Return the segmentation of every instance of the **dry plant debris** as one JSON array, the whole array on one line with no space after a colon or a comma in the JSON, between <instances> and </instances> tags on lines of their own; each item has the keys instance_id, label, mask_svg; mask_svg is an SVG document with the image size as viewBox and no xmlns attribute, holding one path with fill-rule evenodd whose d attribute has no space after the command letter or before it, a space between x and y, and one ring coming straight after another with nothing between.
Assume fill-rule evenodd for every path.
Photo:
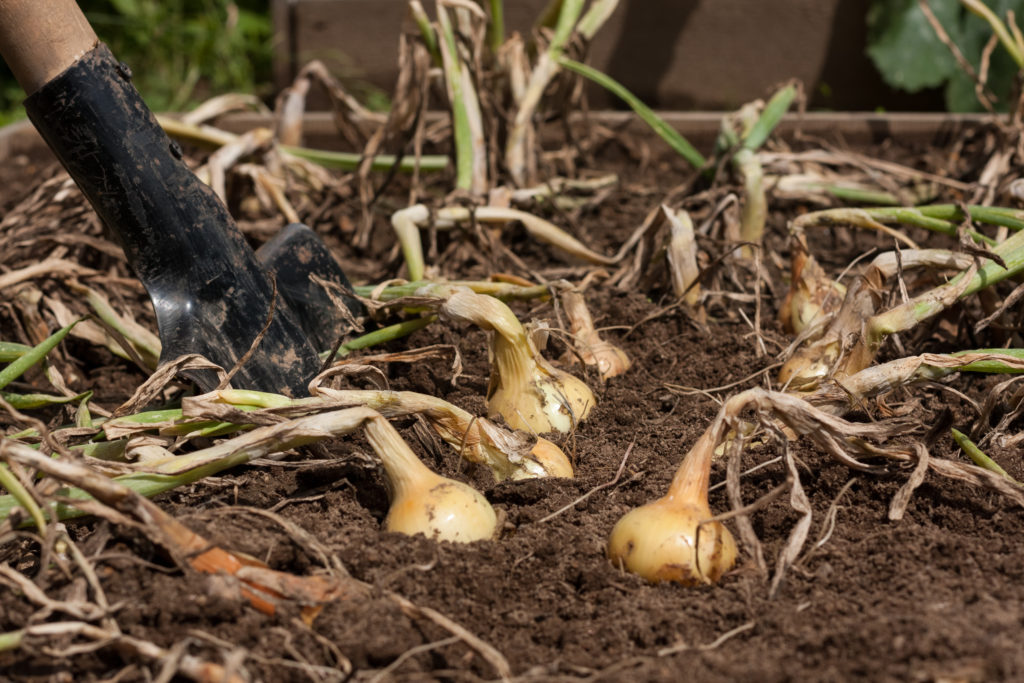
<instances>
[{"instance_id":1,"label":"dry plant debris","mask_svg":"<svg viewBox=\"0 0 1024 683\"><path fill-rule=\"evenodd\" d=\"M1024 516L1022 429L1024 210L1019 209L1024 129L1016 118L961 129L949 155L893 148L857 150L771 132L800 90L792 84L726 118L715 153L692 169L657 138L567 116L585 105L576 59L617 3L565 1L528 36L504 36L481 4L444 0L428 12L413 1L418 33L402 37L400 80L388 115L366 112L319 63L310 64L280 99L273 126L236 137L215 127L216 116L251 100L222 98L165 127L192 144L190 163L230 206L255 246L295 219L314 227L349 272L373 322L329 352L305 399L234 389L225 370L193 356L162 365L149 302L77 190L53 164L33 159L0 223L0 585L0 666L20 677L71 669L86 679L311 680L491 679L518 680L676 679L683 670L702 679L846 675L979 679L1012 677L1024 664L1007 638L964 635L953 621L912 616L934 590L982 635L1012 616L964 598L974 585L991 582L1017 602L1022 549L1013 544ZM628 575L650 518L608 543L616 522L686 492L689 557ZM329 93L347 156L302 148L303 100L315 84ZM392 448L408 468L433 468L418 528L396 520L412 488L383 453ZM471 498L482 522L454 530L455 545L440 524L440 489ZM893 621L871 628L894 609L916 625L912 638L955 641L955 658L945 660L917 641L893 650ZM793 651L814 652L853 630L864 646L861 659L808 655L804 670L790 669ZM182 373L200 369L221 373L223 387L199 396ZM907 578L927 570L938 586Z\"/></svg>"}]
</instances>

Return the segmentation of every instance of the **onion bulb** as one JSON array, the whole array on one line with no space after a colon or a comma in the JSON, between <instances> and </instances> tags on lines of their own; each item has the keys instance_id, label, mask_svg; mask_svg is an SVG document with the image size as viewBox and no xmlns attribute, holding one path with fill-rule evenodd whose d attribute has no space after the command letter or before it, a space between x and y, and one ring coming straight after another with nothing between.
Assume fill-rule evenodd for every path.
<instances>
[{"instance_id":1,"label":"onion bulb","mask_svg":"<svg viewBox=\"0 0 1024 683\"><path fill-rule=\"evenodd\" d=\"M779 312L779 317L785 331L792 334L801 334L814 323L821 327L816 334L807 333L804 338L813 339L821 336L825 324L840 307L845 298L846 287L828 277L824 270L809 253L803 235L798 233L791 240L792 246L790 288Z\"/></svg>"},{"instance_id":2,"label":"onion bulb","mask_svg":"<svg viewBox=\"0 0 1024 683\"><path fill-rule=\"evenodd\" d=\"M668 492L664 497L635 509L623 516L611 531L607 548L608 557L615 563L652 582L672 581L687 585L714 583L735 564L737 553L735 539L721 522L700 523L713 517L708 501L708 486L711 458L715 444L714 430L708 430L687 455L673 479Z\"/></svg>"},{"instance_id":3,"label":"onion bulb","mask_svg":"<svg viewBox=\"0 0 1024 683\"><path fill-rule=\"evenodd\" d=\"M492 367L487 396L489 416L501 415L511 428L541 433L554 432L568 433L589 414L595 402L594 395L586 384L574 376L555 368L540 355L525 329L508 306L496 298L477 294L465 287L431 285L420 290L422 294L445 297L438 311L450 319L469 322L494 332L491 345Z\"/></svg>"},{"instance_id":4,"label":"onion bulb","mask_svg":"<svg viewBox=\"0 0 1024 683\"><path fill-rule=\"evenodd\" d=\"M459 542L467 542L490 539L495 535L497 524L496 513L484 496L469 485L438 475L425 466L385 418L378 416L366 421L364 428L368 440L381 460L391 488L392 500L384 525L387 530L412 535L421 533L432 539Z\"/></svg>"}]
</instances>

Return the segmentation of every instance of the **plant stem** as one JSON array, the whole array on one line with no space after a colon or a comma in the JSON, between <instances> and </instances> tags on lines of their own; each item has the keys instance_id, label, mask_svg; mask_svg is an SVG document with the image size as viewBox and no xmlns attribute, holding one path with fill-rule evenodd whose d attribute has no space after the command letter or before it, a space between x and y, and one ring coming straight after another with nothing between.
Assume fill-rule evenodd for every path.
<instances>
[{"instance_id":1,"label":"plant stem","mask_svg":"<svg viewBox=\"0 0 1024 683\"><path fill-rule=\"evenodd\" d=\"M692 144L621 84L605 74L593 68L564 56L560 56L558 61L561 66L588 79L601 86L624 101L645 123L675 151L696 169L702 168L707 164L707 160Z\"/></svg>"},{"instance_id":2,"label":"plant stem","mask_svg":"<svg viewBox=\"0 0 1024 683\"><path fill-rule=\"evenodd\" d=\"M413 332L423 328L437 320L437 315L428 315L381 328L347 341L340 347L338 356L343 356L353 351L370 347L407 336ZM326 352L322 355L326 358L330 352Z\"/></svg>"},{"instance_id":3,"label":"plant stem","mask_svg":"<svg viewBox=\"0 0 1024 683\"><path fill-rule=\"evenodd\" d=\"M434 62L435 66L441 66L442 60L438 44L436 32L430 22L428 17L419 0L410 0L409 6L412 17L418 28L422 39L427 50Z\"/></svg>"},{"instance_id":4,"label":"plant stem","mask_svg":"<svg viewBox=\"0 0 1024 683\"><path fill-rule=\"evenodd\" d=\"M490 14L489 39L492 52L496 54L501 48L504 42L504 34L505 32L504 23L503 0L489 0Z\"/></svg>"},{"instance_id":5,"label":"plant stem","mask_svg":"<svg viewBox=\"0 0 1024 683\"><path fill-rule=\"evenodd\" d=\"M78 319L54 333L42 342L21 355L0 371L0 388L4 387L19 377L32 367L43 360L47 354L61 342L75 325L83 319Z\"/></svg>"},{"instance_id":6,"label":"plant stem","mask_svg":"<svg viewBox=\"0 0 1024 683\"><path fill-rule=\"evenodd\" d=\"M10 362L15 360L31 350L33 348L23 344L12 342L0 342L0 362Z\"/></svg>"},{"instance_id":7,"label":"plant stem","mask_svg":"<svg viewBox=\"0 0 1024 683\"><path fill-rule=\"evenodd\" d=\"M949 219L962 220L962 215L956 219L956 209L951 205L935 205L930 207L887 207L841 208L812 212L799 217L793 221L793 226L801 229L817 225L830 225L851 224L879 229L883 226L898 223L917 226L931 231L956 237L958 226ZM966 233L976 241L993 247L996 243L994 239L970 228ZM1013 218L1002 214L986 214L987 218L1005 223L1013 222Z\"/></svg>"},{"instance_id":8,"label":"plant stem","mask_svg":"<svg viewBox=\"0 0 1024 683\"><path fill-rule=\"evenodd\" d=\"M1000 256L1006 264L1006 269L989 259L978 269L967 283L962 282L969 271L962 272L948 282L918 296L910 301L874 316L867 323L865 337L868 349L875 350L884 338L891 334L907 330L947 308L953 301L962 299L1012 276L1024 270L1024 232L1017 232L993 249L994 253ZM954 298L949 297L959 291Z\"/></svg>"},{"instance_id":9,"label":"plant stem","mask_svg":"<svg viewBox=\"0 0 1024 683\"><path fill-rule=\"evenodd\" d=\"M1019 483L1009 475L1006 471L987 455L966 435L954 428L950 430L954 439L957 444L973 462L977 466L995 473L1014 483Z\"/></svg>"},{"instance_id":10,"label":"plant stem","mask_svg":"<svg viewBox=\"0 0 1024 683\"><path fill-rule=\"evenodd\" d=\"M788 110L796 95L796 88L791 84L778 90L769 100L755 123L747 130L742 139L742 145L745 149L756 151L764 144Z\"/></svg>"},{"instance_id":11,"label":"plant stem","mask_svg":"<svg viewBox=\"0 0 1024 683\"><path fill-rule=\"evenodd\" d=\"M10 651L16 649L20 646L25 634L25 630L23 629L13 631L4 633L0 633L0 652Z\"/></svg>"},{"instance_id":12,"label":"plant stem","mask_svg":"<svg viewBox=\"0 0 1024 683\"><path fill-rule=\"evenodd\" d=\"M979 0L960 0L961 4L973 13L988 22L1001 43L1018 67L1018 69L1024 69L1024 51L1010 35L1005 24L992 10Z\"/></svg>"},{"instance_id":13,"label":"plant stem","mask_svg":"<svg viewBox=\"0 0 1024 683\"><path fill-rule=\"evenodd\" d=\"M445 282L447 285L467 287L476 293L489 295L504 301L511 300L529 300L548 296L550 292L546 285L525 286L504 282L482 281L467 281L457 280ZM377 293L377 300L388 301L403 297L416 295L417 291L425 286L438 283L427 280L421 280L387 287ZM374 295L375 286L369 285L353 287L356 294L367 299Z\"/></svg>"},{"instance_id":14,"label":"plant stem","mask_svg":"<svg viewBox=\"0 0 1024 683\"><path fill-rule=\"evenodd\" d=\"M198 126L184 123L176 119L157 114L157 121L168 135L196 144L215 147L221 147L236 141L239 136L210 126ZM362 154L321 150L281 144L281 150L288 154L328 168L336 168L342 170L356 170L362 158ZM445 155L426 155L419 157L418 164L416 158L404 157L398 164L398 170L405 172L413 172L418 167L422 171L441 171L448 167L449 161ZM392 155L376 155L371 168L376 171L390 170L396 163L396 157Z\"/></svg>"},{"instance_id":15,"label":"plant stem","mask_svg":"<svg viewBox=\"0 0 1024 683\"><path fill-rule=\"evenodd\" d=\"M463 90L464 80L462 76L462 61L459 56L453 28L446 9L439 3L437 11L440 28L442 47L441 51L451 109L456 163L456 188L468 191L472 190L474 181L474 167L473 136L470 127L470 118L467 109L467 97Z\"/></svg>"},{"instance_id":16,"label":"plant stem","mask_svg":"<svg viewBox=\"0 0 1024 683\"><path fill-rule=\"evenodd\" d=\"M531 155L533 150L528 149L532 140L533 116L543 96L545 90L560 68L560 60L567 42L580 17L583 7L583 0L564 0L561 5L551 42L540 56L530 76L525 92L517 103L517 108L508 137L506 148L506 163L513 180L521 186L534 180L531 176L535 170L536 164Z\"/></svg>"},{"instance_id":17,"label":"plant stem","mask_svg":"<svg viewBox=\"0 0 1024 683\"><path fill-rule=\"evenodd\" d=\"M372 411L362 408L351 408L297 418L288 422L255 429L218 444L189 454L155 462L151 466L153 471L132 473L115 477L113 480L148 498L264 456L350 433L359 427ZM55 507L58 518L63 519L82 516L84 512L74 507L72 503L57 503ZM0 496L0 522L6 519L18 502L12 495ZM93 497L80 488L71 487L61 490L61 495L72 500L88 500Z\"/></svg>"},{"instance_id":18,"label":"plant stem","mask_svg":"<svg viewBox=\"0 0 1024 683\"><path fill-rule=\"evenodd\" d=\"M5 489L10 495L17 502L24 508L31 518L41 536L45 537L46 529L46 523L42 511L31 494L6 464L0 462L0 488Z\"/></svg>"},{"instance_id":19,"label":"plant stem","mask_svg":"<svg viewBox=\"0 0 1024 683\"><path fill-rule=\"evenodd\" d=\"M371 168L376 171L387 171L394 167L397 163L399 171L406 173L413 173L417 168L421 171L441 171L447 168L449 164L449 158L443 155L423 155L418 158L405 156L399 161L395 155L385 154L379 154L374 156ZM355 170L362 159L361 154L322 150L286 145L282 145L281 150L287 153L327 168L335 168L341 170Z\"/></svg>"},{"instance_id":20,"label":"plant stem","mask_svg":"<svg viewBox=\"0 0 1024 683\"><path fill-rule=\"evenodd\" d=\"M891 193L880 191L876 191L831 184L820 184L813 186L822 190L841 200L873 205L886 205L899 206L902 202L898 197Z\"/></svg>"}]
</instances>

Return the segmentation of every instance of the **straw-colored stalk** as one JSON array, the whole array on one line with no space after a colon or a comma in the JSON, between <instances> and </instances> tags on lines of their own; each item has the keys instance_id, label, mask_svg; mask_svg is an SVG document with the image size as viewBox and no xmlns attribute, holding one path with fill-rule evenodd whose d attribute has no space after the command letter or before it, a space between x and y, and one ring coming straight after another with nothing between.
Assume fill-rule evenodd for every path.
<instances>
[{"instance_id":1,"label":"straw-colored stalk","mask_svg":"<svg viewBox=\"0 0 1024 683\"><path fill-rule=\"evenodd\" d=\"M1015 275L1024 270L1024 232L1017 232L992 250L1006 263L1006 268L989 259L979 267L974 263L951 280L886 311L875 313L876 297L871 294L880 287L880 271L873 269L873 287L863 286L863 280L856 280L848 291L842 307L822 338L800 349L780 370L779 381L797 390L813 390L821 380L829 377L844 378L861 371L872 363L883 341L891 335L909 330L924 321L946 310L962 299Z\"/></svg>"},{"instance_id":2,"label":"straw-colored stalk","mask_svg":"<svg viewBox=\"0 0 1024 683\"><path fill-rule=\"evenodd\" d=\"M836 379L834 383L825 383L806 398L810 403L839 416L860 405L863 400L884 394L917 381L935 381L958 372L971 372L1001 374L1024 374L1024 352L1020 349L979 349L948 354L924 354L902 358L866 368L854 374Z\"/></svg>"},{"instance_id":3,"label":"straw-colored stalk","mask_svg":"<svg viewBox=\"0 0 1024 683\"><path fill-rule=\"evenodd\" d=\"M444 283L452 286L468 288L478 294L486 294L504 301L542 299L550 295L550 288L546 285L533 285L497 280L474 281L470 280L455 280ZM434 282L425 280L395 283L381 288L379 285L358 285L353 287L353 291L359 296L376 301L386 302L401 298L414 296L417 291Z\"/></svg>"},{"instance_id":4,"label":"straw-colored stalk","mask_svg":"<svg viewBox=\"0 0 1024 683\"><path fill-rule=\"evenodd\" d=\"M238 135L207 125L197 125L189 124L166 115L157 115L157 121L168 135L192 143L215 148L230 144L238 140ZM289 145L280 145L279 150L284 161L289 162L295 159L301 159L324 167L353 171L357 169L362 159L362 154L313 149ZM415 170L426 171L441 171L449 166L449 158L443 155L424 155L412 158L404 156L400 162L394 155L375 155L372 162L372 169L378 171L386 171L398 164L398 170L409 173Z\"/></svg>"},{"instance_id":5,"label":"straw-colored stalk","mask_svg":"<svg viewBox=\"0 0 1024 683\"><path fill-rule=\"evenodd\" d=\"M669 239L667 244L666 253L674 295L696 311L700 311L701 288L699 283L700 271L697 260L697 245L691 217L686 210L673 211L662 204L661 211L669 226Z\"/></svg>"},{"instance_id":6,"label":"straw-colored stalk","mask_svg":"<svg viewBox=\"0 0 1024 683\"><path fill-rule=\"evenodd\" d=\"M762 165L757 153L781 120L798 92L793 85L786 85L774 93L767 103L756 101L743 106L734 116L724 118L718 145L725 148L736 148L732 158L732 164L743 185L743 204L741 212L740 240L745 243L739 253L744 260L753 258L755 248L759 248L762 242L767 216L767 202Z\"/></svg>"},{"instance_id":7,"label":"straw-colored stalk","mask_svg":"<svg viewBox=\"0 0 1024 683\"><path fill-rule=\"evenodd\" d=\"M767 197L764 189L762 167L756 153L745 148L740 148L733 157L733 164L743 183L743 202L741 212L740 239L744 244L739 253L746 259L753 259L755 247L761 244L763 237L767 216Z\"/></svg>"},{"instance_id":8,"label":"straw-colored stalk","mask_svg":"<svg viewBox=\"0 0 1024 683\"><path fill-rule=\"evenodd\" d=\"M513 181L520 186L533 182L536 171L535 159L526 145L532 140L533 117L548 85L560 69L558 60L582 12L584 0L563 0L553 35L547 49L541 53L531 74L524 95L517 103L518 107L514 117L506 146L506 164Z\"/></svg>"},{"instance_id":9,"label":"straw-colored stalk","mask_svg":"<svg viewBox=\"0 0 1024 683\"><path fill-rule=\"evenodd\" d=\"M507 430L485 418L479 418L454 405L434 396L409 391L344 390L318 387L315 394L340 404L363 405L378 411L386 417L398 417L416 414L423 416L438 435L468 461L486 465L491 471L497 481L549 477L561 477L570 478L574 476L572 465L559 447L545 438Z\"/></svg>"},{"instance_id":10,"label":"straw-colored stalk","mask_svg":"<svg viewBox=\"0 0 1024 683\"><path fill-rule=\"evenodd\" d=\"M185 399L183 406L184 417L195 421L182 423L182 411L178 411L177 423L194 433L203 425L210 425L209 429L228 424L217 419L232 419L243 423L247 418L260 420L264 411L279 416L295 417L313 412L332 411L347 407L361 406L375 410L388 418L421 415L438 435L468 461L488 466L497 481L547 477L572 477L574 473L570 462L560 448L548 440L521 432L512 432L484 418L477 417L460 408L437 397L407 391L334 389L315 385L311 397L296 399L277 394L247 390L221 390ZM245 411L246 414L222 415L222 407ZM174 433L173 428L161 427L161 434ZM162 416L157 414L151 417L163 425Z\"/></svg>"},{"instance_id":11,"label":"straw-colored stalk","mask_svg":"<svg viewBox=\"0 0 1024 683\"><path fill-rule=\"evenodd\" d=\"M621 255L609 257L589 249L578 240L550 222L520 210L498 207L479 207L472 211L464 207L445 207L432 212L420 203L395 212L392 217L392 225L404 255L410 280L423 280L424 268L423 250L418 230L429 225L439 229L450 229L473 220L501 225L519 221L532 237L591 264L600 265L613 265L621 259Z\"/></svg>"},{"instance_id":12,"label":"straw-colored stalk","mask_svg":"<svg viewBox=\"0 0 1024 683\"><path fill-rule=\"evenodd\" d=\"M561 296L563 310L570 324L570 330L576 351L585 364L595 366L603 380L625 373L631 365L631 360L624 350L603 339L595 328L592 317L582 292L570 289L564 291ZM569 353L570 358L575 356Z\"/></svg>"}]
</instances>

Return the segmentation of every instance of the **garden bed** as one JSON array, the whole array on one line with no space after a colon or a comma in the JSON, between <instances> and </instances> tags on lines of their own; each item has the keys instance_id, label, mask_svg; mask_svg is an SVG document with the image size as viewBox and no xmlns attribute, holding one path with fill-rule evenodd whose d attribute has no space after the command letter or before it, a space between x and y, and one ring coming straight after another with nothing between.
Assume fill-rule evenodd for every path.
<instances>
[{"instance_id":1,"label":"garden bed","mask_svg":"<svg viewBox=\"0 0 1024 683\"><path fill-rule=\"evenodd\" d=\"M176 566L145 534L94 518L67 523L68 532L94 567L115 624L126 635L268 680L495 680L505 659L515 681L680 680L1011 680L1024 676L1024 657L1016 643L1024 618L1024 512L1000 492L929 474L914 492L900 521L889 520L890 506L912 469L894 464L874 472L856 472L805 438L790 443L811 514L807 541L775 589L776 562L801 517L787 492L749 513L767 564L764 572L747 550L718 584L693 588L647 582L612 565L604 555L608 532L626 511L662 495L682 457L714 419L721 401L749 387L776 386L777 355L792 341L776 320L789 280L788 223L818 205L771 197L761 286L723 277L709 294L706 321L676 302L664 281L641 280L631 289L591 286L586 296L598 328L632 358L632 369L605 382L578 365L563 365L588 380L598 401L589 419L559 442L576 466L576 478L496 483L485 468L469 466L406 420L397 423L420 456L441 473L471 482L506 516L500 538L461 546L381 531L388 503L385 485L360 438L338 439L279 461L247 465L158 496L158 506L217 544L251 555L284 572L308 575L334 560L373 589L365 596L328 603L309 626L295 608L266 616L219 588L215 579ZM572 210L532 207L600 253L613 254L663 200L688 209L699 225L735 187L727 183L694 194L695 175L658 140L624 128L589 150L579 169L585 175L616 173L617 181L602 195ZM58 254L109 276L129 275L75 188L54 179L64 172L28 146L9 150L4 170L4 271ZM769 152L850 151L968 184L976 180L998 135L976 120L942 119L925 126L896 117L819 118L774 143ZM980 406L1004 378L967 373L939 382L913 385L864 404L850 420L905 419L901 443L925 442L932 457L965 461L947 427L968 431ZM380 282L403 272L388 218L406 203L408 185L399 178L372 208L372 239L364 250L349 244L363 216L350 183L294 203L357 284ZM432 325L386 347L394 351L438 345L458 349L463 367L456 377L450 353L424 362L381 365L389 388L439 395L477 415L485 414L488 361L486 333L457 326ZM498 271L542 280L580 279L587 270L513 227L499 234L438 234L435 265L448 278L485 278ZM0 655L0 671L16 680L141 680L158 672L161 664L114 645L69 652L70 640L39 637ZM68 337L55 360L76 391L93 390L96 404L113 411L147 378L137 367L86 341ZM87 582L68 560L42 555L27 535L0 546L0 561L28 577L53 600L81 600ZM1014 329L972 336L976 311L966 306L902 340L906 354L885 346L882 358L999 345ZM811 252L834 277L868 250L892 250L892 237L840 225L807 233ZM33 343L52 327L45 309L8 287L0 313L0 339ZM0 590L0 634L49 617L17 591ZM141 287L90 276L124 310L151 327L153 318ZM776 461L742 477L743 501L750 503L788 482L786 464ZM246 214L235 204L241 227L256 245L284 223L282 216ZM745 448L743 470L782 455L780 444L766 436ZM1019 448L995 443L986 451L1015 479L1024 477ZM550 300L515 304L520 318L560 322ZM64 276L44 276L28 283L46 297L67 298ZM457 631L403 609L391 593L458 623ZM709 268L730 250L710 234L698 237ZM452 180L445 174L426 178L426 197L444 196ZM956 239L907 229L920 244L955 247ZM74 411L50 408L38 413L52 427L74 419ZM717 513L731 509L725 488L714 488L710 504ZM1015 410L1008 390L984 427ZM968 193L939 185L939 199L959 202ZM564 355L563 336L551 335L548 358ZM725 480L725 456L713 465L712 485ZM23 423L4 414L0 424L13 433ZM681 128L699 142L701 128Z\"/></svg>"}]
</instances>

